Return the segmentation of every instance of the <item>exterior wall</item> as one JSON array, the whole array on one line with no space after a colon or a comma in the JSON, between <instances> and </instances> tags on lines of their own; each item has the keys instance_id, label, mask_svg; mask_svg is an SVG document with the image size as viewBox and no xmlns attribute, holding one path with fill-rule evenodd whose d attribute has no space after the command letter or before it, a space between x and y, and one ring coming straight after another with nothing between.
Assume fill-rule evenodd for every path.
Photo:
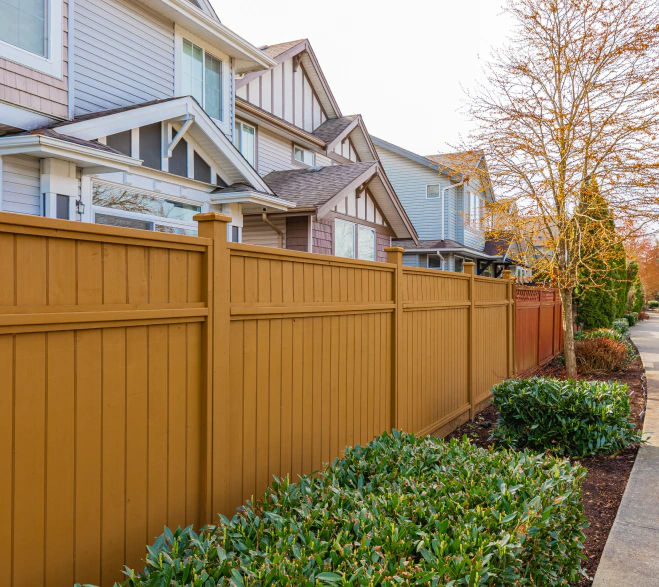
<instances>
[{"instance_id":1,"label":"exterior wall","mask_svg":"<svg viewBox=\"0 0 659 587\"><path fill-rule=\"evenodd\" d=\"M40 188L40 159L32 157L15 155L13 156L3 156L2 161L3 166L2 181L2 196L0 208L4 211L41 216L42 206Z\"/></svg>"},{"instance_id":2,"label":"exterior wall","mask_svg":"<svg viewBox=\"0 0 659 587\"><path fill-rule=\"evenodd\" d=\"M174 25L161 19L132 2L124 0L77 0L76 5L74 54L75 58L74 98L76 115L105 110L174 96Z\"/></svg>"},{"instance_id":3,"label":"exterior wall","mask_svg":"<svg viewBox=\"0 0 659 587\"><path fill-rule=\"evenodd\" d=\"M353 162L359 162L359 158L350 139L346 138L334 148L333 152Z\"/></svg>"},{"instance_id":4,"label":"exterior wall","mask_svg":"<svg viewBox=\"0 0 659 587\"><path fill-rule=\"evenodd\" d=\"M376 233L376 260L380 262L387 262L387 254L384 249L391 246L391 237L387 235Z\"/></svg>"},{"instance_id":5,"label":"exterior wall","mask_svg":"<svg viewBox=\"0 0 659 587\"><path fill-rule=\"evenodd\" d=\"M318 219L313 221L312 230L312 241L313 253L328 255L333 255L333 220Z\"/></svg>"},{"instance_id":6,"label":"exterior wall","mask_svg":"<svg viewBox=\"0 0 659 587\"><path fill-rule=\"evenodd\" d=\"M441 226L442 215L441 204L441 198L433 199L426 199L426 185L439 184L441 189L450 186L448 179L439 177L438 172L385 149L377 147L377 151L386 173L418 234L420 240L433 240L440 239L442 235ZM449 196L445 215L445 238L450 238L455 230L452 224L453 215L448 214L454 204L450 203L451 199ZM450 196L457 190L449 190Z\"/></svg>"},{"instance_id":7,"label":"exterior wall","mask_svg":"<svg viewBox=\"0 0 659 587\"><path fill-rule=\"evenodd\" d=\"M326 115L312 88L303 66L300 64L294 73L293 69L293 58L285 61L237 90L237 95L258 107L311 133L327 119Z\"/></svg>"},{"instance_id":8,"label":"exterior wall","mask_svg":"<svg viewBox=\"0 0 659 587\"><path fill-rule=\"evenodd\" d=\"M68 0L63 1L63 79L58 79L4 59L0 59L0 100L50 116L62 119L68 119L68 56L67 49L69 45L68 38Z\"/></svg>"},{"instance_id":9,"label":"exterior wall","mask_svg":"<svg viewBox=\"0 0 659 587\"><path fill-rule=\"evenodd\" d=\"M271 227L264 223L260 215L247 215L243 217L243 222L242 243L277 248L279 247L278 235ZM268 219L284 232L284 239L283 246L287 249L286 230L286 219L281 217L272 216Z\"/></svg>"},{"instance_id":10,"label":"exterior wall","mask_svg":"<svg viewBox=\"0 0 659 587\"><path fill-rule=\"evenodd\" d=\"M293 159L292 144L289 140L280 137L266 129L258 128L258 149L257 162L258 172L262 177L273 171L287 170L297 168L297 166L292 163Z\"/></svg>"},{"instance_id":11,"label":"exterior wall","mask_svg":"<svg viewBox=\"0 0 659 587\"><path fill-rule=\"evenodd\" d=\"M382 226L388 226L386 220L379 209L371 193L367 189L365 193L358 199L355 192L350 194L332 210L336 213L345 216L349 219L362 220Z\"/></svg>"},{"instance_id":12,"label":"exterior wall","mask_svg":"<svg viewBox=\"0 0 659 587\"><path fill-rule=\"evenodd\" d=\"M309 244L310 216L299 216L297 217L290 217L286 218L286 249L293 250L304 252L308 252Z\"/></svg>"}]
</instances>

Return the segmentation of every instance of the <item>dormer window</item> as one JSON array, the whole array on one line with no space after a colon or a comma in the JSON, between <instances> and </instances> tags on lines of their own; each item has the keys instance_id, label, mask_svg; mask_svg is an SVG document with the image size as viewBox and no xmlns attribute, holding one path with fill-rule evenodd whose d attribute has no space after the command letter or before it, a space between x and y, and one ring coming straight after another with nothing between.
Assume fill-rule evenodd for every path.
<instances>
[{"instance_id":1,"label":"dormer window","mask_svg":"<svg viewBox=\"0 0 659 587\"><path fill-rule=\"evenodd\" d=\"M202 48L184 38L183 43L182 76L183 94L193 96L210 116L217 120L223 121L222 94L222 62L207 52Z\"/></svg>"},{"instance_id":2,"label":"dormer window","mask_svg":"<svg viewBox=\"0 0 659 587\"><path fill-rule=\"evenodd\" d=\"M62 78L62 0L1 0L2 16L0 23L0 57L54 77Z\"/></svg>"},{"instance_id":3,"label":"dormer window","mask_svg":"<svg viewBox=\"0 0 659 587\"><path fill-rule=\"evenodd\" d=\"M315 163L315 158L314 153L308 150L298 146L294 144L294 160L309 166L313 166Z\"/></svg>"}]
</instances>

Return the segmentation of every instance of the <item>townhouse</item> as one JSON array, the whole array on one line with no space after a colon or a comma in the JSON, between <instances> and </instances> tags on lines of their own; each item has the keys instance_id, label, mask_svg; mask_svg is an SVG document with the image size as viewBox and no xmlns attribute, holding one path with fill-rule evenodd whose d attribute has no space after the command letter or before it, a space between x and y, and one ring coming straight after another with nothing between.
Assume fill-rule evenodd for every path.
<instances>
[{"instance_id":1,"label":"townhouse","mask_svg":"<svg viewBox=\"0 0 659 587\"><path fill-rule=\"evenodd\" d=\"M372 138L383 166L418 234L418 241L402 239L396 243L406 249L402 260L406 265L462 272L464 262L475 262L478 275L499 277L503 269L510 269L514 275L527 274L526 270L516 264L510 243L504 240L488 238L485 208L487 202L493 200L494 195L489 182L485 158L482 153L469 152L422 156L379 138Z\"/></svg>"},{"instance_id":2,"label":"townhouse","mask_svg":"<svg viewBox=\"0 0 659 587\"><path fill-rule=\"evenodd\" d=\"M259 49L225 27L207 0L34 0L20 3L5 15L8 23L0 32L0 210L178 234L196 234L195 213L221 210L234 218L228 228L230 240L366 259L384 259L383 249L396 237L416 241L416 233L385 174L360 116L343 116L307 40Z\"/></svg>"}]
</instances>

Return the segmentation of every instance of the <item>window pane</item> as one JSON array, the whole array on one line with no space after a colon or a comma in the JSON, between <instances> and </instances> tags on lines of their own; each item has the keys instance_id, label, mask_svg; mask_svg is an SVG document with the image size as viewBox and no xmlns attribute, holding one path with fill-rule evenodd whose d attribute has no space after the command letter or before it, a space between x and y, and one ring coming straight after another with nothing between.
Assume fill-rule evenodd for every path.
<instances>
[{"instance_id":1,"label":"window pane","mask_svg":"<svg viewBox=\"0 0 659 587\"><path fill-rule=\"evenodd\" d=\"M374 229L360 225L358 227L358 259L376 261L376 234Z\"/></svg>"},{"instance_id":2,"label":"window pane","mask_svg":"<svg viewBox=\"0 0 659 587\"><path fill-rule=\"evenodd\" d=\"M205 109L209 116L218 120L222 120L222 95L221 91L222 69L222 62L210 55L206 55L205 64L206 69L205 105Z\"/></svg>"},{"instance_id":3,"label":"window pane","mask_svg":"<svg viewBox=\"0 0 659 587\"><path fill-rule=\"evenodd\" d=\"M135 219L115 216L97 213L94 216L94 220L97 224L130 228L145 230L153 230L153 223L148 221L143 221Z\"/></svg>"},{"instance_id":4,"label":"window pane","mask_svg":"<svg viewBox=\"0 0 659 587\"><path fill-rule=\"evenodd\" d=\"M245 124L242 124L240 143L240 150L243 155L253 167L255 164L255 128Z\"/></svg>"},{"instance_id":5,"label":"window pane","mask_svg":"<svg viewBox=\"0 0 659 587\"><path fill-rule=\"evenodd\" d=\"M11 44L41 56L46 56L46 0L0 0L0 10L2 14L0 21L0 40Z\"/></svg>"},{"instance_id":6,"label":"window pane","mask_svg":"<svg viewBox=\"0 0 659 587\"><path fill-rule=\"evenodd\" d=\"M304 151L304 163L311 166L314 164L314 156L312 152L308 151Z\"/></svg>"},{"instance_id":7,"label":"window pane","mask_svg":"<svg viewBox=\"0 0 659 587\"><path fill-rule=\"evenodd\" d=\"M160 233L181 235L194 236L198 236L198 231L191 229L187 229L179 227L170 226L166 225L156 224L155 227L155 231Z\"/></svg>"},{"instance_id":8,"label":"window pane","mask_svg":"<svg viewBox=\"0 0 659 587\"><path fill-rule=\"evenodd\" d=\"M427 188L427 198L431 199L432 198L438 198L439 196L439 185L428 185Z\"/></svg>"},{"instance_id":9,"label":"window pane","mask_svg":"<svg viewBox=\"0 0 659 587\"><path fill-rule=\"evenodd\" d=\"M335 226L336 240L335 250L337 256L351 258L355 258L355 225L348 222L337 220Z\"/></svg>"},{"instance_id":10,"label":"window pane","mask_svg":"<svg viewBox=\"0 0 659 587\"><path fill-rule=\"evenodd\" d=\"M294 151L294 157L296 161L303 162L304 160L304 154L303 150L295 146Z\"/></svg>"},{"instance_id":11,"label":"window pane","mask_svg":"<svg viewBox=\"0 0 659 587\"><path fill-rule=\"evenodd\" d=\"M455 257L454 268L455 272L459 272L462 273L463 271L463 258L459 257Z\"/></svg>"},{"instance_id":12,"label":"window pane","mask_svg":"<svg viewBox=\"0 0 659 587\"><path fill-rule=\"evenodd\" d=\"M186 40L183 40L183 61L182 65L183 81L183 91L184 95L190 95L196 99L201 104L203 104L203 50Z\"/></svg>"},{"instance_id":13,"label":"window pane","mask_svg":"<svg viewBox=\"0 0 659 587\"><path fill-rule=\"evenodd\" d=\"M192 222L193 216L201 211L201 207L174 201L165 200L150 195L129 191L119 187L93 184L93 204L102 207L122 210L130 212Z\"/></svg>"}]
</instances>

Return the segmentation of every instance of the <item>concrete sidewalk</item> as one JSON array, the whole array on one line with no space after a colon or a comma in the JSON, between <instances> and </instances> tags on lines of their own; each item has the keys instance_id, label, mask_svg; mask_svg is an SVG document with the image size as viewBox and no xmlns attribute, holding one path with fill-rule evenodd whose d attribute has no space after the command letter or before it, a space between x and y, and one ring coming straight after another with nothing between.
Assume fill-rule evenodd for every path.
<instances>
[{"instance_id":1,"label":"concrete sidewalk","mask_svg":"<svg viewBox=\"0 0 659 587\"><path fill-rule=\"evenodd\" d=\"M648 444L641 446L615 521L608 539L592 587L659 587L659 314L651 311L649 320L640 323L632 328L632 339L640 351L647 378L648 403L644 421L644 435L651 434Z\"/></svg>"}]
</instances>

